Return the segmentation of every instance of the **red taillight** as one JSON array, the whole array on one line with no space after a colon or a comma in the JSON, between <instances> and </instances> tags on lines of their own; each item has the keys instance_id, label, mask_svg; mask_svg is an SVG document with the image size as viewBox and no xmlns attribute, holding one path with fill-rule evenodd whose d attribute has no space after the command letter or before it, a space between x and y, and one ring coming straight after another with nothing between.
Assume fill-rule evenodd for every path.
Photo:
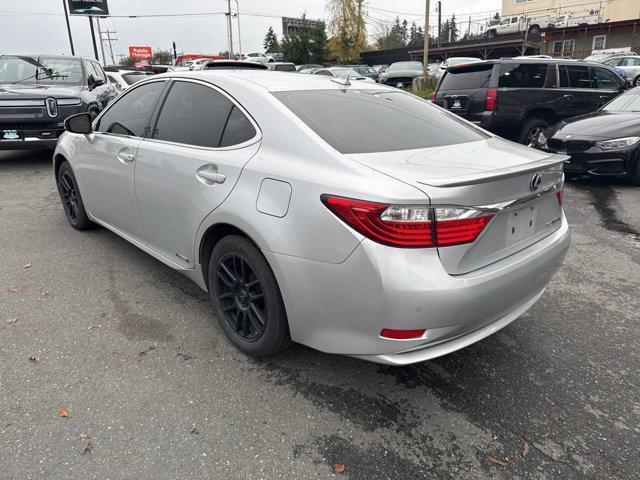
<instances>
[{"instance_id":1,"label":"red taillight","mask_svg":"<svg viewBox=\"0 0 640 480\"><path fill-rule=\"evenodd\" d=\"M324 204L337 216L349 226L371 240L389 246L407 248L422 248L457 245L474 242L495 214L473 209L447 207L432 207L428 205L390 205L334 196L324 195L321 198Z\"/></svg>"},{"instance_id":2,"label":"red taillight","mask_svg":"<svg viewBox=\"0 0 640 480\"><path fill-rule=\"evenodd\" d=\"M426 330L425 329L409 330L383 329L379 332L381 337L392 339L411 339L418 338L423 336Z\"/></svg>"},{"instance_id":3,"label":"red taillight","mask_svg":"<svg viewBox=\"0 0 640 480\"><path fill-rule=\"evenodd\" d=\"M496 109L497 101L497 89L495 88L489 88L488 90L487 88L486 99L486 103L485 110L488 111L493 111Z\"/></svg>"},{"instance_id":4,"label":"red taillight","mask_svg":"<svg viewBox=\"0 0 640 480\"><path fill-rule=\"evenodd\" d=\"M564 185L563 187L560 191L556 192L556 196L560 207L564 206L563 205L564 189Z\"/></svg>"},{"instance_id":5,"label":"red taillight","mask_svg":"<svg viewBox=\"0 0 640 480\"><path fill-rule=\"evenodd\" d=\"M392 219L384 220L380 217L389 209L389 205L358 200L347 198L324 195L320 198L326 206L345 223L366 237L384 245L409 248L421 248L434 246L430 217L419 219L414 217L416 221L399 221ZM415 207L429 211L429 207ZM412 209L408 205L407 210Z\"/></svg>"},{"instance_id":6,"label":"red taillight","mask_svg":"<svg viewBox=\"0 0 640 480\"><path fill-rule=\"evenodd\" d=\"M436 103L437 92L435 90L432 94L431 99L432 103Z\"/></svg>"}]
</instances>

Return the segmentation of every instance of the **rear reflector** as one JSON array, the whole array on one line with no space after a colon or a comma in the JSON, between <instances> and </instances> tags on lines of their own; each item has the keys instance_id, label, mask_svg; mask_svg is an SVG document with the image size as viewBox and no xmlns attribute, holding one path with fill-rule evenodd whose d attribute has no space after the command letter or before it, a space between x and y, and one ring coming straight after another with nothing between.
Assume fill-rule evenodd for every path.
<instances>
[{"instance_id":1,"label":"rear reflector","mask_svg":"<svg viewBox=\"0 0 640 480\"><path fill-rule=\"evenodd\" d=\"M427 329L408 330L382 329L379 335L384 338L395 339L412 339L422 337Z\"/></svg>"},{"instance_id":2,"label":"rear reflector","mask_svg":"<svg viewBox=\"0 0 640 480\"><path fill-rule=\"evenodd\" d=\"M378 243L389 246L405 248L422 248L451 246L474 242L493 217L494 213L470 208L448 207L433 207L429 205L390 205L322 194L321 200L335 215L352 228L366 237Z\"/></svg>"},{"instance_id":3,"label":"rear reflector","mask_svg":"<svg viewBox=\"0 0 640 480\"><path fill-rule=\"evenodd\" d=\"M432 103L436 103L437 92L435 90L432 94L431 99Z\"/></svg>"},{"instance_id":4,"label":"rear reflector","mask_svg":"<svg viewBox=\"0 0 640 480\"><path fill-rule=\"evenodd\" d=\"M560 206L562 207L563 205L564 187L563 185L563 187L560 191L556 192L557 199Z\"/></svg>"},{"instance_id":5,"label":"rear reflector","mask_svg":"<svg viewBox=\"0 0 640 480\"><path fill-rule=\"evenodd\" d=\"M497 89L495 88L489 88L488 90L487 88L486 99L486 103L485 110L488 111L493 111L496 109L497 103Z\"/></svg>"}]
</instances>

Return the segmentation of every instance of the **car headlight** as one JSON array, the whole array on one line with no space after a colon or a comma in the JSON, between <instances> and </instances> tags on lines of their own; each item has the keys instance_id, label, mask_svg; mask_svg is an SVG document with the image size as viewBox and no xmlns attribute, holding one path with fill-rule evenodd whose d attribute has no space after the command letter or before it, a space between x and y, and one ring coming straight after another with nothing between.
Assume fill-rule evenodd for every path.
<instances>
[{"instance_id":1,"label":"car headlight","mask_svg":"<svg viewBox=\"0 0 640 480\"><path fill-rule=\"evenodd\" d=\"M77 106L81 104L81 99L77 98L73 98L71 99L58 99L57 101L58 105L63 106Z\"/></svg>"},{"instance_id":2,"label":"car headlight","mask_svg":"<svg viewBox=\"0 0 640 480\"><path fill-rule=\"evenodd\" d=\"M611 150L624 149L630 147L634 145L640 141L640 137L625 137L627 138L622 138L603 141L596 142L596 145L600 148L604 150Z\"/></svg>"}]
</instances>

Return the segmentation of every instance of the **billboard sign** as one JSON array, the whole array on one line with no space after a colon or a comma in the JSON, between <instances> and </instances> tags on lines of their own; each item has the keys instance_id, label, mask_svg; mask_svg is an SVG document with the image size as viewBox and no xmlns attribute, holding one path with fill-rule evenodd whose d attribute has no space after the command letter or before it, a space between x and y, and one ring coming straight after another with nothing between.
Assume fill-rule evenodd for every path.
<instances>
[{"instance_id":1,"label":"billboard sign","mask_svg":"<svg viewBox=\"0 0 640 480\"><path fill-rule=\"evenodd\" d=\"M68 0L69 12L72 15L104 16L109 16L109 10L107 0Z\"/></svg>"},{"instance_id":2,"label":"billboard sign","mask_svg":"<svg viewBox=\"0 0 640 480\"><path fill-rule=\"evenodd\" d=\"M153 56L153 52L151 47L145 46L129 46L129 54L130 58L138 60L150 60Z\"/></svg>"}]
</instances>

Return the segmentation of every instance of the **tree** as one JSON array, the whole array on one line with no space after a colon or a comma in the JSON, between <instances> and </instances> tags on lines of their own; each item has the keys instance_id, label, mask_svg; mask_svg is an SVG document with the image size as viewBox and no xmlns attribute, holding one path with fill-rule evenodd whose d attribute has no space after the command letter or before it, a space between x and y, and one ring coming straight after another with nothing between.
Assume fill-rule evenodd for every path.
<instances>
[{"instance_id":1,"label":"tree","mask_svg":"<svg viewBox=\"0 0 640 480\"><path fill-rule=\"evenodd\" d=\"M322 63L328 52L326 27L323 21L318 26L305 22L305 17L303 14L301 26L287 34L282 38L281 49L287 61L299 64L318 63Z\"/></svg>"},{"instance_id":2,"label":"tree","mask_svg":"<svg viewBox=\"0 0 640 480\"><path fill-rule=\"evenodd\" d=\"M272 27L270 26L264 40L263 47L264 45L265 52L269 53L273 53L278 52L280 48L277 36L274 31Z\"/></svg>"},{"instance_id":3,"label":"tree","mask_svg":"<svg viewBox=\"0 0 640 480\"><path fill-rule=\"evenodd\" d=\"M411 48L418 48L424 45L424 34L423 30L421 26L416 26L415 21L410 28L408 44L407 46Z\"/></svg>"},{"instance_id":4,"label":"tree","mask_svg":"<svg viewBox=\"0 0 640 480\"><path fill-rule=\"evenodd\" d=\"M393 23L383 24L379 31L377 42L381 49L393 49L406 47L408 41L407 24L406 20L401 23L398 16Z\"/></svg>"},{"instance_id":5,"label":"tree","mask_svg":"<svg viewBox=\"0 0 640 480\"><path fill-rule=\"evenodd\" d=\"M365 23L364 18L365 13L364 0L328 0L327 5L330 20L329 25L329 29L335 44L338 60L344 62L358 61L361 52L367 44Z\"/></svg>"},{"instance_id":6,"label":"tree","mask_svg":"<svg viewBox=\"0 0 640 480\"><path fill-rule=\"evenodd\" d=\"M162 65L171 65L173 60L173 53L168 50L158 50L154 52L154 53L152 58L150 62L151 64Z\"/></svg>"},{"instance_id":7,"label":"tree","mask_svg":"<svg viewBox=\"0 0 640 480\"><path fill-rule=\"evenodd\" d=\"M139 60L134 59L130 57L123 57L125 58L121 58L120 62L119 62L121 66L132 66Z\"/></svg>"}]
</instances>

